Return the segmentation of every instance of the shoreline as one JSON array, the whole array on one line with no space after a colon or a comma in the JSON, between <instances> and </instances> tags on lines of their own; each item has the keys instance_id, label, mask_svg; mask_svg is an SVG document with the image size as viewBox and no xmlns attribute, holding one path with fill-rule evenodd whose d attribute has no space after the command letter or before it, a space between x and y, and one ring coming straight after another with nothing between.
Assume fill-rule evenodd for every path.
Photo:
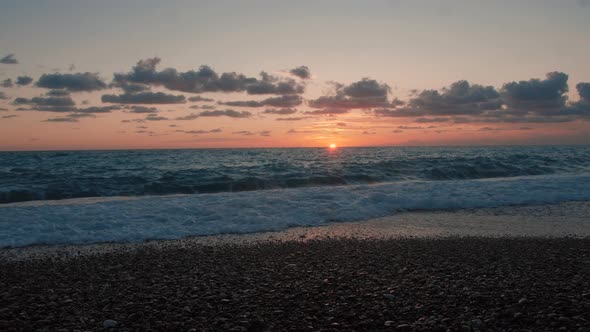
<instances>
[{"instance_id":1,"label":"shoreline","mask_svg":"<svg viewBox=\"0 0 590 332\"><path fill-rule=\"evenodd\" d=\"M313 240L340 238L374 239L430 238L453 237L526 237L549 238L572 237L582 238L590 237L590 201L576 201L555 204L469 209L401 212L389 216L361 221L328 223L318 226L298 226L279 231L187 237L178 239L150 240L139 242L108 242L104 243L40 245L0 249L0 260L17 260L74 257L80 255L93 255L121 251L131 251L149 248L172 247L188 247L200 245L215 246L230 244L244 245L271 242L303 242Z\"/></svg>"}]
</instances>

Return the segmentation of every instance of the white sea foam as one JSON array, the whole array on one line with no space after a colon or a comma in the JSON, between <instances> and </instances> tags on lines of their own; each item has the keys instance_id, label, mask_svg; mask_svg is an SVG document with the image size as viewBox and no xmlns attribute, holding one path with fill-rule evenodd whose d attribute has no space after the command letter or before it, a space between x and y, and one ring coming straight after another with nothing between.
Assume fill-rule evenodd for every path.
<instances>
[{"instance_id":1,"label":"white sea foam","mask_svg":"<svg viewBox=\"0 0 590 332\"><path fill-rule=\"evenodd\" d=\"M228 193L169 196L149 196L132 199L116 198L101 200L74 200L55 202L43 201L32 204L12 204L0 206L0 247L33 245L38 244L71 244L139 241L147 239L171 239L189 236L281 230L294 226L314 226L329 222L362 220L386 215L405 210L472 208L553 203L578 200L590 200L590 174L579 175L541 176L486 180L414 181L365 185L302 188Z\"/></svg>"}]
</instances>

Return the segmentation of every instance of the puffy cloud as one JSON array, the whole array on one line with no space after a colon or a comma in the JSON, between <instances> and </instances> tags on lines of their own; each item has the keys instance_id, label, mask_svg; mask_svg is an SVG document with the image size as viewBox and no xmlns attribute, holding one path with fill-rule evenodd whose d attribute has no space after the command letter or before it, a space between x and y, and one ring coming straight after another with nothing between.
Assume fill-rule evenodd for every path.
<instances>
[{"instance_id":1,"label":"puffy cloud","mask_svg":"<svg viewBox=\"0 0 590 332\"><path fill-rule=\"evenodd\" d=\"M293 114L297 112L297 110L292 108L282 108L280 109L268 109L264 111L263 112L263 113L268 114L287 115Z\"/></svg>"},{"instance_id":2,"label":"puffy cloud","mask_svg":"<svg viewBox=\"0 0 590 332\"><path fill-rule=\"evenodd\" d=\"M552 113L562 111L567 100L567 96L565 95L568 91L568 75L560 72L549 72L544 80L536 79L531 79L527 81L505 83L501 91L504 102L508 108L508 110L520 112L529 112Z\"/></svg>"},{"instance_id":3,"label":"puffy cloud","mask_svg":"<svg viewBox=\"0 0 590 332\"><path fill-rule=\"evenodd\" d=\"M206 98L201 96L193 96L188 98L188 101L193 102L214 102L215 100L210 98Z\"/></svg>"},{"instance_id":4,"label":"puffy cloud","mask_svg":"<svg viewBox=\"0 0 590 332\"><path fill-rule=\"evenodd\" d=\"M9 79L5 79L0 85L1 86L6 88L10 88L14 86L12 81L9 77Z\"/></svg>"},{"instance_id":5,"label":"puffy cloud","mask_svg":"<svg viewBox=\"0 0 590 332\"><path fill-rule=\"evenodd\" d=\"M261 101L253 101L255 100L247 101L237 101L223 102L219 102L219 104L224 105L238 107L262 107L267 106L281 108L288 108L297 106L303 104L303 98L297 95L284 95L286 96L273 97L265 99Z\"/></svg>"},{"instance_id":6,"label":"puffy cloud","mask_svg":"<svg viewBox=\"0 0 590 332\"><path fill-rule=\"evenodd\" d=\"M499 110L503 104L499 94L494 87L475 84L474 85L464 80L455 82L449 88L443 88L441 92L434 90L424 90L418 93L418 95L408 101L403 107L393 108L383 108L377 109L373 112L379 116L402 117L406 117L462 115L477 115L489 110Z\"/></svg>"},{"instance_id":7,"label":"puffy cloud","mask_svg":"<svg viewBox=\"0 0 590 332\"><path fill-rule=\"evenodd\" d=\"M86 73L62 74L58 73L52 74L43 74L39 79L36 84L39 87L50 89L66 89L73 92L79 92L84 91L88 92L92 91L101 90L107 88L107 84L100 79L96 73L84 72Z\"/></svg>"},{"instance_id":8,"label":"puffy cloud","mask_svg":"<svg viewBox=\"0 0 590 332\"><path fill-rule=\"evenodd\" d=\"M590 83L580 83L576 85L576 88L580 97L581 100L586 102L590 102Z\"/></svg>"},{"instance_id":9,"label":"puffy cloud","mask_svg":"<svg viewBox=\"0 0 590 332\"><path fill-rule=\"evenodd\" d=\"M22 86L28 85L28 84L32 83L33 79L32 77L26 76L18 76L16 80L16 84Z\"/></svg>"},{"instance_id":10,"label":"puffy cloud","mask_svg":"<svg viewBox=\"0 0 590 332\"><path fill-rule=\"evenodd\" d=\"M140 92L142 93L124 94L119 95L107 94L102 96L101 101L107 103L132 104L179 104L187 102L183 95L174 95L168 94L161 92Z\"/></svg>"},{"instance_id":11,"label":"puffy cloud","mask_svg":"<svg viewBox=\"0 0 590 332\"><path fill-rule=\"evenodd\" d=\"M310 79L311 77L311 73L308 67L306 66L301 66L294 68L289 71L291 74L302 79Z\"/></svg>"},{"instance_id":12,"label":"puffy cloud","mask_svg":"<svg viewBox=\"0 0 590 332\"><path fill-rule=\"evenodd\" d=\"M362 79L347 86L341 84L335 83L335 95L326 96L322 96L314 100L309 101L309 105L314 108L335 109L366 109L378 107L390 107L393 105L388 102L388 94L391 89L387 84L378 82L367 78Z\"/></svg>"},{"instance_id":13,"label":"puffy cloud","mask_svg":"<svg viewBox=\"0 0 590 332\"><path fill-rule=\"evenodd\" d=\"M114 75L114 80L116 84L131 83L136 83L161 86L171 90L196 93L211 92L241 92L245 91L251 94L286 94L303 93L304 86L290 79L280 79L262 72L261 79L250 77L232 72L228 73L217 74L213 69L207 66L202 66L196 71L192 70L185 72L179 72L173 68L168 68L161 71L157 71L157 66L161 60L160 58L152 58L150 59L141 60L127 73L119 73Z\"/></svg>"},{"instance_id":14,"label":"puffy cloud","mask_svg":"<svg viewBox=\"0 0 590 332\"><path fill-rule=\"evenodd\" d=\"M17 59L15 58L15 54L9 54L1 58L0 59L0 63L3 64L17 64L19 63Z\"/></svg>"}]
</instances>

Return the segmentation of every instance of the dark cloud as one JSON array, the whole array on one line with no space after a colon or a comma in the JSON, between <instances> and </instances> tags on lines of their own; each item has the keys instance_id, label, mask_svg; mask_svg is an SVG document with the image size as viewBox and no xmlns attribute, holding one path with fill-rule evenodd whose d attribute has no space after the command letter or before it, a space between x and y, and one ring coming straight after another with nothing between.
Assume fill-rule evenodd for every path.
<instances>
[{"instance_id":1,"label":"dark cloud","mask_svg":"<svg viewBox=\"0 0 590 332\"><path fill-rule=\"evenodd\" d=\"M4 119L7 119L19 117L16 115L11 114L9 115L5 115L0 118Z\"/></svg>"},{"instance_id":2,"label":"dark cloud","mask_svg":"<svg viewBox=\"0 0 590 332\"><path fill-rule=\"evenodd\" d=\"M433 118L418 118L414 120L414 122L419 123L433 123L448 122L452 120L451 118L447 117L437 117Z\"/></svg>"},{"instance_id":3,"label":"dark cloud","mask_svg":"<svg viewBox=\"0 0 590 332\"><path fill-rule=\"evenodd\" d=\"M170 120L167 117L155 115L156 114L150 114L144 118L144 120L149 121L165 121Z\"/></svg>"},{"instance_id":4,"label":"dark cloud","mask_svg":"<svg viewBox=\"0 0 590 332\"><path fill-rule=\"evenodd\" d=\"M509 111L543 113L547 114L551 113L560 112L564 107L568 97L565 95L568 91L568 75L560 72L551 72L546 75L546 79L542 80L538 79L531 79L527 81L505 83L501 91L503 100Z\"/></svg>"},{"instance_id":5,"label":"dark cloud","mask_svg":"<svg viewBox=\"0 0 590 332\"><path fill-rule=\"evenodd\" d=\"M177 117L176 120L186 121L193 120L197 119L199 116L199 114L196 114L192 113L190 114L185 116Z\"/></svg>"},{"instance_id":6,"label":"dark cloud","mask_svg":"<svg viewBox=\"0 0 590 332\"><path fill-rule=\"evenodd\" d=\"M9 78L4 80L3 80L1 84L0 85L1 86L5 88L10 88L14 86L14 85L11 79Z\"/></svg>"},{"instance_id":7,"label":"dark cloud","mask_svg":"<svg viewBox=\"0 0 590 332\"><path fill-rule=\"evenodd\" d=\"M8 109L0 107L0 111L7 111Z\"/></svg>"},{"instance_id":8,"label":"dark cloud","mask_svg":"<svg viewBox=\"0 0 590 332\"><path fill-rule=\"evenodd\" d=\"M310 79L311 77L311 73L308 67L306 66L299 66L289 71L292 75L296 76L302 79Z\"/></svg>"},{"instance_id":9,"label":"dark cloud","mask_svg":"<svg viewBox=\"0 0 590 332\"><path fill-rule=\"evenodd\" d=\"M256 135L263 136L267 137L271 135L271 131L265 130L263 131L254 132L248 131L240 131L232 132L232 134L234 134L246 136L252 136Z\"/></svg>"},{"instance_id":10,"label":"dark cloud","mask_svg":"<svg viewBox=\"0 0 590 332\"><path fill-rule=\"evenodd\" d=\"M215 128L217 129L207 130L193 130L187 131L181 130L177 130L177 132L183 132L189 134L200 134L215 133L219 133L223 131L221 128Z\"/></svg>"},{"instance_id":11,"label":"dark cloud","mask_svg":"<svg viewBox=\"0 0 590 332\"><path fill-rule=\"evenodd\" d=\"M18 76L16 80L16 84L22 86L28 85L28 84L32 83L33 79L32 77L26 76Z\"/></svg>"},{"instance_id":12,"label":"dark cloud","mask_svg":"<svg viewBox=\"0 0 590 332\"><path fill-rule=\"evenodd\" d=\"M59 97L68 96L70 95L69 91L65 90L50 90L44 94L55 97Z\"/></svg>"},{"instance_id":13,"label":"dark cloud","mask_svg":"<svg viewBox=\"0 0 590 332\"><path fill-rule=\"evenodd\" d=\"M402 125L397 127L399 129L406 130L410 130L427 129L421 126L412 126Z\"/></svg>"},{"instance_id":14,"label":"dark cloud","mask_svg":"<svg viewBox=\"0 0 590 332\"><path fill-rule=\"evenodd\" d=\"M5 95L5 94L4 92L0 91L0 100L4 100L9 98Z\"/></svg>"},{"instance_id":15,"label":"dark cloud","mask_svg":"<svg viewBox=\"0 0 590 332\"><path fill-rule=\"evenodd\" d=\"M68 106L73 106L76 104L71 97L55 97L49 96L51 97L34 97L30 99L19 97L12 102L16 105L21 105L26 104L38 106L55 106L59 107Z\"/></svg>"},{"instance_id":16,"label":"dark cloud","mask_svg":"<svg viewBox=\"0 0 590 332\"><path fill-rule=\"evenodd\" d=\"M126 94L116 95L108 94L102 96L101 101L107 103L132 104L179 104L187 102L183 95L174 95L168 94L161 92L140 92L142 93Z\"/></svg>"},{"instance_id":17,"label":"dark cloud","mask_svg":"<svg viewBox=\"0 0 590 332\"><path fill-rule=\"evenodd\" d=\"M503 104L499 94L494 87L472 84L464 80L455 82L449 88L443 88L441 92L434 90L424 90L418 93L415 97L410 99L403 107L397 108L383 108L374 110L374 113L379 116L402 117L406 117L462 115L477 115L489 110L499 110Z\"/></svg>"},{"instance_id":18,"label":"dark cloud","mask_svg":"<svg viewBox=\"0 0 590 332\"><path fill-rule=\"evenodd\" d=\"M107 88L107 84L100 79L96 73L84 72L86 73L62 74L58 73L52 74L43 74L39 79L36 84L39 87L50 89L66 89L73 92L79 92L83 91L87 92L101 90Z\"/></svg>"},{"instance_id":19,"label":"dark cloud","mask_svg":"<svg viewBox=\"0 0 590 332\"><path fill-rule=\"evenodd\" d=\"M126 94L130 94L135 93L142 92L150 90L150 86L142 84L134 84L122 83L124 84L114 85L115 86L122 89Z\"/></svg>"},{"instance_id":20,"label":"dark cloud","mask_svg":"<svg viewBox=\"0 0 590 332\"><path fill-rule=\"evenodd\" d=\"M361 81L355 82L347 86L341 84L335 83L335 95L322 96L317 99L309 101L309 105L314 108L335 109L343 109L347 110L354 109L366 109L378 107L392 107L392 104L388 102L388 94L391 89L387 84L378 82L364 77Z\"/></svg>"},{"instance_id":21,"label":"dark cloud","mask_svg":"<svg viewBox=\"0 0 590 332\"><path fill-rule=\"evenodd\" d=\"M268 114L287 115L293 114L297 112L297 110L292 108L282 108L280 109L268 109L264 111L263 112L263 113Z\"/></svg>"},{"instance_id":22,"label":"dark cloud","mask_svg":"<svg viewBox=\"0 0 590 332\"><path fill-rule=\"evenodd\" d=\"M0 59L0 63L3 64L17 64L19 63L17 59L15 58L15 54L9 54L1 58Z\"/></svg>"},{"instance_id":23,"label":"dark cloud","mask_svg":"<svg viewBox=\"0 0 590 332\"><path fill-rule=\"evenodd\" d=\"M278 118L274 120L281 121L298 121L308 119L313 117L306 116L302 116L304 117L292 117Z\"/></svg>"},{"instance_id":24,"label":"dark cloud","mask_svg":"<svg viewBox=\"0 0 590 332\"><path fill-rule=\"evenodd\" d=\"M289 108L297 106L303 104L303 98L297 95L287 95L285 96L273 97L265 99L261 101L252 101L254 100L246 101L238 101L222 102L218 102L218 104L237 107L263 107L267 106L281 108Z\"/></svg>"},{"instance_id":25,"label":"dark cloud","mask_svg":"<svg viewBox=\"0 0 590 332\"><path fill-rule=\"evenodd\" d=\"M576 85L576 88L580 97L581 100L586 102L590 102L590 83L580 83Z\"/></svg>"},{"instance_id":26,"label":"dark cloud","mask_svg":"<svg viewBox=\"0 0 590 332\"><path fill-rule=\"evenodd\" d=\"M201 96L193 96L188 98L188 101L193 102L214 102L215 100L210 98L206 98Z\"/></svg>"},{"instance_id":27,"label":"dark cloud","mask_svg":"<svg viewBox=\"0 0 590 332\"><path fill-rule=\"evenodd\" d=\"M115 84L134 83L162 86L171 90L195 93L212 92L241 92L245 91L251 94L288 94L303 93L304 86L290 79L281 79L262 72L260 79L250 77L232 72L228 73L217 74L213 69L207 66L202 66L196 71L179 72L173 68L168 68L161 71L157 71L157 66L162 59L156 58L141 60L127 73L119 73L114 75Z\"/></svg>"},{"instance_id":28,"label":"dark cloud","mask_svg":"<svg viewBox=\"0 0 590 332\"><path fill-rule=\"evenodd\" d=\"M245 111L237 111L229 109L228 110L224 110L204 111L199 113L198 116L201 117L214 117L225 116L235 118L246 118L251 117L252 113Z\"/></svg>"},{"instance_id":29,"label":"dark cloud","mask_svg":"<svg viewBox=\"0 0 590 332\"><path fill-rule=\"evenodd\" d=\"M154 114L159 112L159 110L154 107L136 106L129 106L131 107L127 107L126 106L127 112L131 113L146 114Z\"/></svg>"},{"instance_id":30,"label":"dark cloud","mask_svg":"<svg viewBox=\"0 0 590 332\"><path fill-rule=\"evenodd\" d=\"M317 110L304 112L305 114L314 115L336 115L345 114L349 112L351 110L344 108L333 108L335 109L330 108L326 108L326 109Z\"/></svg>"},{"instance_id":31,"label":"dark cloud","mask_svg":"<svg viewBox=\"0 0 590 332\"><path fill-rule=\"evenodd\" d=\"M44 122L72 122L76 123L79 122L79 119L84 118L92 118L96 117L95 115L86 113L73 113L75 114L70 114L63 117L51 118L44 120Z\"/></svg>"},{"instance_id":32,"label":"dark cloud","mask_svg":"<svg viewBox=\"0 0 590 332\"><path fill-rule=\"evenodd\" d=\"M119 110L121 108L118 106L95 106L83 108L80 108L72 106L56 106L46 105L48 106L40 105L35 105L30 108L18 108L17 111L39 111L43 112L66 113L86 113L90 114L101 113L109 113L115 110Z\"/></svg>"}]
</instances>

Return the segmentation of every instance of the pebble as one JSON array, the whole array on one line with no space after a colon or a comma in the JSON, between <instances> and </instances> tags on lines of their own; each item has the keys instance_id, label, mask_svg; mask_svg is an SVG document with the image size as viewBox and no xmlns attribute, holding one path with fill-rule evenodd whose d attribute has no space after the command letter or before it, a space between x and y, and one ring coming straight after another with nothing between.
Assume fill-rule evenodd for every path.
<instances>
[{"instance_id":1,"label":"pebble","mask_svg":"<svg viewBox=\"0 0 590 332\"><path fill-rule=\"evenodd\" d=\"M116 327L118 323L117 321L109 319L103 321L103 327L106 329L108 329Z\"/></svg>"}]
</instances>

